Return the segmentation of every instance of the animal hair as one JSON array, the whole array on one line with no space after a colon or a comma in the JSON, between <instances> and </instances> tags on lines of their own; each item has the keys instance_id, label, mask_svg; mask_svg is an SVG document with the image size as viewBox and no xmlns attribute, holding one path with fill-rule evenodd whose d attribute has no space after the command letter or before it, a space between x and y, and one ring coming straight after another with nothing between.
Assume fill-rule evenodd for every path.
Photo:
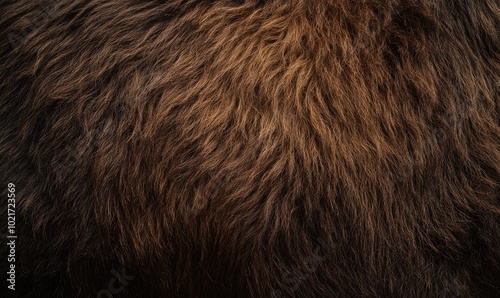
<instances>
[{"instance_id":1,"label":"animal hair","mask_svg":"<svg viewBox=\"0 0 500 298\"><path fill-rule=\"evenodd\" d=\"M8 0L0 3L0 178L2 198L6 198L8 182L16 184L16 295L23 297L255 297L500 297L500 1L390 0L292 0L242 1L218 0ZM4 273L8 247L2 243L0 250ZM122 269L132 280L112 279ZM2 222L6 220L7 204L1 203ZM0 292L14 294L3 285Z\"/></svg>"}]
</instances>

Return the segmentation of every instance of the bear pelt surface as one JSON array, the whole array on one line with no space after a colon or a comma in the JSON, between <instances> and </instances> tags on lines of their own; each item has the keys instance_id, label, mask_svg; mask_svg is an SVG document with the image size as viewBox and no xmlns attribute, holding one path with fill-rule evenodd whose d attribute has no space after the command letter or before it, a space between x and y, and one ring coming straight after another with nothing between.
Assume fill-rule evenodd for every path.
<instances>
[{"instance_id":1,"label":"bear pelt surface","mask_svg":"<svg viewBox=\"0 0 500 298\"><path fill-rule=\"evenodd\" d=\"M472 1L414 0L316 0L221 1L191 0L7 0L0 3L0 180L4 199L9 181L16 185L17 270L16 295L24 297L225 297L500 297L500 2L496 0ZM3 242L0 249L4 275L8 247ZM0 210L5 222L7 204L3 201ZM113 280L117 272L130 278ZM1 293L14 294L2 284Z\"/></svg>"}]
</instances>

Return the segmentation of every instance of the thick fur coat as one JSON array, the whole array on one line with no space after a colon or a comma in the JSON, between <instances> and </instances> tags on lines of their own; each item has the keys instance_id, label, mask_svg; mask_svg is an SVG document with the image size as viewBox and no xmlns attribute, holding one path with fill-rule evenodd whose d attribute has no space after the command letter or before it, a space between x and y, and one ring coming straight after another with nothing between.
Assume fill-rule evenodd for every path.
<instances>
[{"instance_id":1,"label":"thick fur coat","mask_svg":"<svg viewBox=\"0 0 500 298\"><path fill-rule=\"evenodd\" d=\"M6 217L7 182L16 184L16 291L0 291L22 297L500 297L500 1L396 0L270 0L266 1L148 0L10 0L0 3L0 175L2 222ZM4 265L8 248L2 242L1 257Z\"/></svg>"}]
</instances>

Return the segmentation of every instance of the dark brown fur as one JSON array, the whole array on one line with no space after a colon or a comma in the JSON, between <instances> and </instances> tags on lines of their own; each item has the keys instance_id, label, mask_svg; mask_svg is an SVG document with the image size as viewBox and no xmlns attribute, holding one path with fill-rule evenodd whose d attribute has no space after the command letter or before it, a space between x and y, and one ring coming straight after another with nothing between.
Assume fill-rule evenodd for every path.
<instances>
[{"instance_id":1,"label":"dark brown fur","mask_svg":"<svg viewBox=\"0 0 500 298\"><path fill-rule=\"evenodd\" d=\"M0 3L0 181L4 200L8 181L17 185L17 294L21 297L94 297L108 285L112 269L136 276L116 297L500 297L500 43L500 5L498 1L396 0L383 1L305 0L246 1L144 0L19 0ZM1 258L7 255L2 242ZM7 206L1 206L2 221Z\"/></svg>"}]
</instances>

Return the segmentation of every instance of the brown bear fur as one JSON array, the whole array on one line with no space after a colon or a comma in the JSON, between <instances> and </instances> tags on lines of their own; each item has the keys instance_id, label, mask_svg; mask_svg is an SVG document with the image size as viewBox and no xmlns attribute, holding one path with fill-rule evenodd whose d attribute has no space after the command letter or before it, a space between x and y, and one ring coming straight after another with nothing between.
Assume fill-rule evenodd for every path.
<instances>
[{"instance_id":1,"label":"brown bear fur","mask_svg":"<svg viewBox=\"0 0 500 298\"><path fill-rule=\"evenodd\" d=\"M270 0L266 1L150 0L11 0L0 3L0 179L4 201L9 181L16 185L17 269L16 294L20 297L111 297L105 291L116 270L134 276L112 297L500 297L500 2L496 0L473 1L417 0ZM6 246L2 242L1 259L7 258ZM1 204L2 221L6 218L6 204Z\"/></svg>"}]
</instances>

